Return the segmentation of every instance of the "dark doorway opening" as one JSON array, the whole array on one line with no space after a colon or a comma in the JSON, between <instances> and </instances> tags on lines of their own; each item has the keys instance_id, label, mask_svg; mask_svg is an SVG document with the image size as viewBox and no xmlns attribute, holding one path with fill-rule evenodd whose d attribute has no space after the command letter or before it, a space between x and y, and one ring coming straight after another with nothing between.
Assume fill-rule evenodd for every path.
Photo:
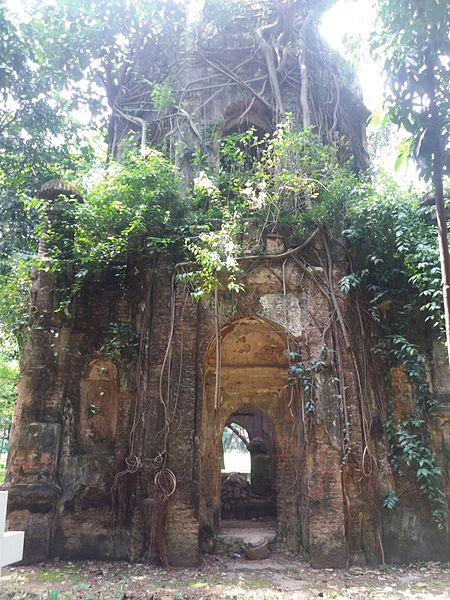
<instances>
[{"instance_id":1,"label":"dark doorway opening","mask_svg":"<svg viewBox=\"0 0 450 600\"><path fill-rule=\"evenodd\" d=\"M246 169L252 169L257 161L268 147L268 131L247 121L242 122L237 122L229 126L224 130L221 141L223 151L221 154L221 167L227 171L233 170L237 164Z\"/></svg>"},{"instance_id":2,"label":"dark doorway opening","mask_svg":"<svg viewBox=\"0 0 450 600\"><path fill-rule=\"evenodd\" d=\"M221 521L240 520L246 520L254 522L267 521L273 521L276 517L276 507L275 444L273 426L269 417L262 411L253 407L245 407L234 413L227 419L222 438L221 501Z\"/></svg>"}]
</instances>

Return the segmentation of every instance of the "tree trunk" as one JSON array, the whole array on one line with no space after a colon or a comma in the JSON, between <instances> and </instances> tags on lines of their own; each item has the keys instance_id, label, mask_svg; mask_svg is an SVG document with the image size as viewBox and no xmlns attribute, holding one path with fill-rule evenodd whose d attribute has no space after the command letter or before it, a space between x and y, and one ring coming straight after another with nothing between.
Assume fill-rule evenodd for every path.
<instances>
[{"instance_id":1,"label":"tree trunk","mask_svg":"<svg viewBox=\"0 0 450 600\"><path fill-rule=\"evenodd\" d=\"M247 449L248 451L248 447L249 443L242 434L238 431L236 427L234 427L232 423L230 423L225 426L228 428L242 441Z\"/></svg>"},{"instance_id":2,"label":"tree trunk","mask_svg":"<svg viewBox=\"0 0 450 600\"><path fill-rule=\"evenodd\" d=\"M443 299L448 360L450 365L450 258L448 240L448 234L445 204L444 199L443 182L442 153L438 150L435 154L433 180L437 220L441 270L442 278Z\"/></svg>"},{"instance_id":3,"label":"tree trunk","mask_svg":"<svg viewBox=\"0 0 450 600\"><path fill-rule=\"evenodd\" d=\"M432 178L434 191L437 221L441 271L446 338L448 361L450 366L450 258L448 240L448 234L446 214L443 186L443 154L445 150L442 138L442 129L438 106L436 100L436 83L434 73L435 65L435 61L428 48L426 54L425 63L427 70L427 91L430 102L430 124L431 136L433 147Z\"/></svg>"}]
</instances>

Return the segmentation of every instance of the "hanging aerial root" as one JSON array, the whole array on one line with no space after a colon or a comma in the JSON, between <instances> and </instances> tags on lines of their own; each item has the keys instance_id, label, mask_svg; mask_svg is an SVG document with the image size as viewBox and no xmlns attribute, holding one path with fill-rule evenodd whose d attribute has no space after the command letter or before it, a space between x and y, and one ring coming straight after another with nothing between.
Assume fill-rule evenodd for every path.
<instances>
[{"instance_id":1,"label":"hanging aerial root","mask_svg":"<svg viewBox=\"0 0 450 600\"><path fill-rule=\"evenodd\" d=\"M151 268L146 294L145 306L143 317L143 326L140 339L137 367L137 386L133 411L133 420L130 428L128 453L123 462L123 469L116 473L111 489L111 499L114 525L118 527L130 523L135 506L137 479L137 473L142 470L145 461L142 457L142 437L144 406L147 395L148 378L143 365L148 364L147 341L150 337L152 324L152 299L154 278L157 261L155 258Z\"/></svg>"},{"instance_id":2,"label":"hanging aerial root","mask_svg":"<svg viewBox=\"0 0 450 600\"><path fill-rule=\"evenodd\" d=\"M176 476L171 470L164 466L155 474L154 483L157 491L153 500L151 526L151 531L150 546L154 546L157 552L163 566L168 567L169 563L167 552L167 546L166 533L168 509L169 500L176 490Z\"/></svg>"},{"instance_id":3,"label":"hanging aerial root","mask_svg":"<svg viewBox=\"0 0 450 600\"><path fill-rule=\"evenodd\" d=\"M111 489L112 509L113 519L115 527L121 527L130 523L135 505L135 501L137 482L137 471L133 472L126 470L117 474Z\"/></svg>"}]
</instances>

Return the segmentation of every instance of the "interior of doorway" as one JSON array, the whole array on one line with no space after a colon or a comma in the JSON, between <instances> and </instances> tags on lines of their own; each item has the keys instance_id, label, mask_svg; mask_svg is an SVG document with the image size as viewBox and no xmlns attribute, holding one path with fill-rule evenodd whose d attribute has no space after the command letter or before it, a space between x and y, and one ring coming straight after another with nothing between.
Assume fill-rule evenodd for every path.
<instances>
[{"instance_id":1,"label":"interior of doorway","mask_svg":"<svg viewBox=\"0 0 450 600\"><path fill-rule=\"evenodd\" d=\"M274 431L272 422L266 413L255 407L246 406L231 414L226 422L222 436L221 487L221 529L232 527L246 528L276 525L277 504L276 499L276 469Z\"/></svg>"}]
</instances>

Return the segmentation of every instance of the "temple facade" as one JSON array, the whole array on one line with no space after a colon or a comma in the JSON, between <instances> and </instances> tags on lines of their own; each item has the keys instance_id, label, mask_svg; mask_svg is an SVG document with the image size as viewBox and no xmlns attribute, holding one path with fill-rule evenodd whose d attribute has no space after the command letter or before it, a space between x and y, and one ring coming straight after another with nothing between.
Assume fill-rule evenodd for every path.
<instances>
[{"instance_id":1,"label":"temple facade","mask_svg":"<svg viewBox=\"0 0 450 600\"><path fill-rule=\"evenodd\" d=\"M203 552L216 551L224 520L270 522L276 532L273 548L304 557L315 567L341 567L358 564L450 558L448 535L433 524L428 503L419 493L412 469L397 473L391 468L386 430L388 415L384 398L391 393L393 419L399 422L413 411L414 391L402 367L392 369L388 383L370 348L376 343L376 332L359 317L365 306L342 293L339 282L349 271L348 257L342 246L327 239L320 228L304 239L294 239L288 229L268 223L259 241L263 251L242 256L243 290L237 294L219 289L215 295L197 303L178 276L185 268L169 252L144 261L137 255L126 265L120 278L107 267L95 281L86 282L66 311L57 310L62 283L57 274L37 270L33 275L30 328L26 332L5 487L9 493L8 527L25 531L24 560L34 563L50 557L135 560L154 559L173 565L197 565ZM203 149L213 158L221 137L253 127L259 133L270 132L279 112L290 113L301 122L307 121L304 101L305 71L288 55L282 67L293 74L274 86L264 56L246 63L231 33L221 47L205 41L200 58L198 48L181 78L183 91L180 125L173 133L173 144L191 149L177 154L175 159L187 182L197 174L191 150L199 146L198 134L207 130L209 138ZM367 113L351 81L309 77L310 124L316 125L325 141L335 133L346 137L358 171L367 165L364 136ZM264 459L251 459L260 474L232 502L223 493L225 479L221 469L223 428L234 423L245 429L251 439L265 441ZM430 414L428 426L432 447L446 475L450 437L450 374L443 345L430 339L429 379L439 403ZM325 364L312 371L314 398L291 381L292 356L301 356L302 365ZM43 187L40 195L56 205L51 218L58 220L61 195L82 197L68 182L56 180ZM402 500L394 510L383 507L384 499L393 489ZM308 56L304 66L310 74L321 70L318 54ZM145 133L157 136L155 112L147 112ZM119 133L133 126L117 114L113 126ZM204 82L214 85L214 98ZM41 256L49 250L41 243ZM450 498L447 476L446 501Z\"/></svg>"}]
</instances>

